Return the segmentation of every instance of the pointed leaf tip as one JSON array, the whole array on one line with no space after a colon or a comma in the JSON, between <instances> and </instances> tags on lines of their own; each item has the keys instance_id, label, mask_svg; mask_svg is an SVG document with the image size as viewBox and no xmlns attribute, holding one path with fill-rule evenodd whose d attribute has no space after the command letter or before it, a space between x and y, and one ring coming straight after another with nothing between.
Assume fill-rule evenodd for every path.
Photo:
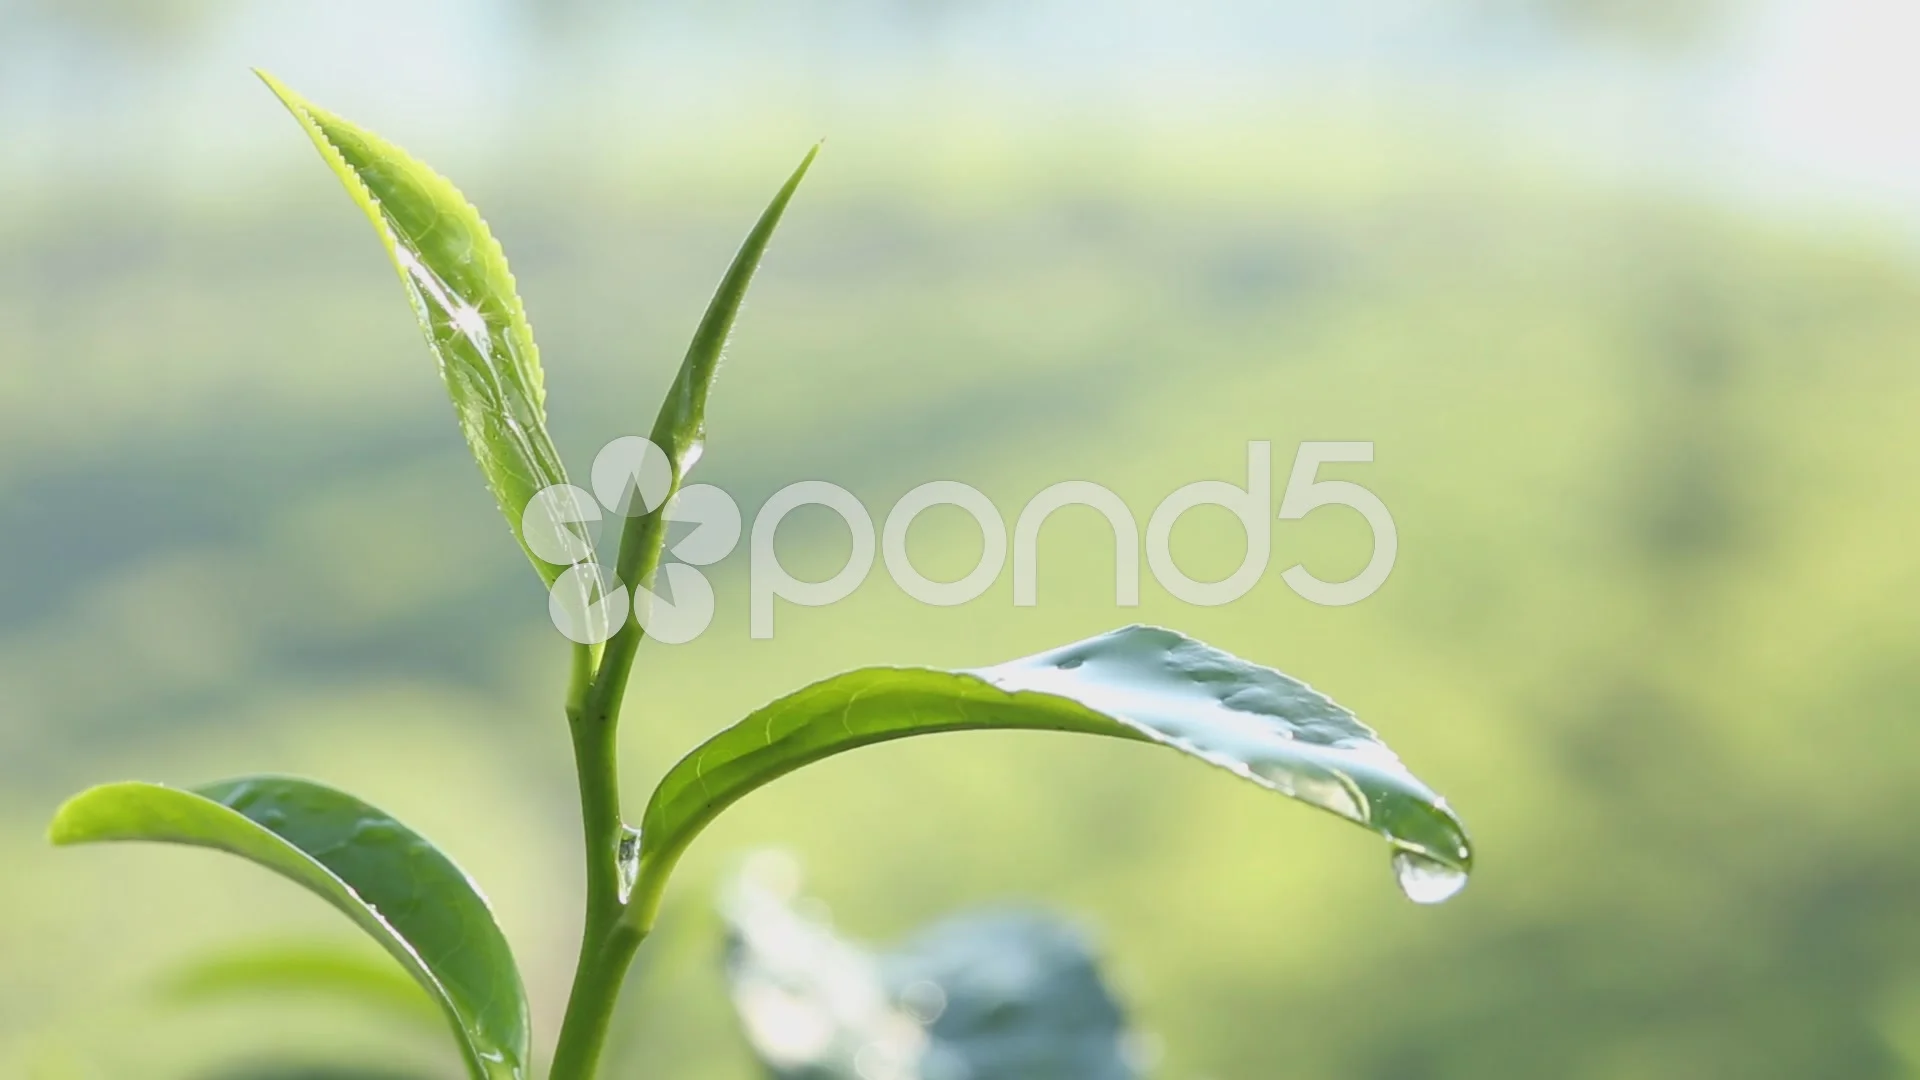
<instances>
[{"instance_id":1,"label":"pointed leaf tip","mask_svg":"<svg viewBox=\"0 0 1920 1080\"><path fill-rule=\"evenodd\" d=\"M702 452L706 436L705 409L726 346L748 288L772 236L792 198L820 151L819 142L810 148L759 217L735 255L707 307L656 416L649 441L666 452L673 473L669 496L677 492ZM619 550L616 570L623 579L636 580L657 558L665 534L651 526L647 517L628 518Z\"/></svg>"},{"instance_id":2,"label":"pointed leaf tip","mask_svg":"<svg viewBox=\"0 0 1920 1080\"><path fill-rule=\"evenodd\" d=\"M294 116L350 196L369 219L400 278L439 367L463 435L513 533L544 580L551 584L566 567L543 560L525 536L525 512L537 491L566 482L566 473L546 427L544 378L532 332L504 254L478 212L453 184L393 143L313 104L264 70L255 72Z\"/></svg>"},{"instance_id":3,"label":"pointed leaf tip","mask_svg":"<svg viewBox=\"0 0 1920 1080\"><path fill-rule=\"evenodd\" d=\"M654 424L652 441L666 450L673 464L677 485L698 455L704 436L704 409L719 366L719 362L749 286L783 214L817 156L821 146L817 144L810 148L762 213L737 252L719 284L688 347L685 357Z\"/></svg>"}]
</instances>

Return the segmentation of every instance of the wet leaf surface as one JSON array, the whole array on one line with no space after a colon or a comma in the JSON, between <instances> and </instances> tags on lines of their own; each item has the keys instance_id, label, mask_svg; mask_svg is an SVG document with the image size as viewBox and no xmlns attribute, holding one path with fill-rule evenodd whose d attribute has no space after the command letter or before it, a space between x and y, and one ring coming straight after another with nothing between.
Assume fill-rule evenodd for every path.
<instances>
[{"instance_id":1,"label":"wet leaf surface","mask_svg":"<svg viewBox=\"0 0 1920 1080\"><path fill-rule=\"evenodd\" d=\"M1396 875L1409 897L1423 903L1444 900L1463 885L1473 857L1464 827L1443 799L1412 774L1374 733L1345 709L1298 680L1162 628L1133 626L1006 664L969 671L874 667L843 673L778 699L712 738L674 766L658 786L642 818L642 860L672 860L721 811L750 792L807 764L856 748L910 736L969 730L1050 730L1108 736L1163 745L1371 829L1390 841Z\"/></svg>"},{"instance_id":2,"label":"wet leaf surface","mask_svg":"<svg viewBox=\"0 0 1920 1080\"><path fill-rule=\"evenodd\" d=\"M565 567L539 557L524 535L523 516L535 492L567 481L565 469L546 429L544 379L533 335L502 250L478 212L450 182L394 144L311 103L270 76L259 74L298 120L357 205L366 213L399 273L435 357L466 440L500 508L542 577L550 584Z\"/></svg>"}]
</instances>

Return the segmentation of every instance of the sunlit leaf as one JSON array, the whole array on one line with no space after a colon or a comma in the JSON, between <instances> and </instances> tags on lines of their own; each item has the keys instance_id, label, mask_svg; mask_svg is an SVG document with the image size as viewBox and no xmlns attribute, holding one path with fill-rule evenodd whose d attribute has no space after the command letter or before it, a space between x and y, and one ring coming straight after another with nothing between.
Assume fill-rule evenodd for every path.
<instances>
[{"instance_id":1,"label":"sunlit leaf","mask_svg":"<svg viewBox=\"0 0 1920 1080\"><path fill-rule=\"evenodd\" d=\"M504 255L477 211L451 183L392 143L312 104L264 72L259 74L301 124L357 205L366 213L398 271L435 357L467 442L513 532L544 579L551 583L566 567L540 558L524 536L522 519L535 492L566 481L566 473L546 429L543 376L533 336Z\"/></svg>"},{"instance_id":2,"label":"sunlit leaf","mask_svg":"<svg viewBox=\"0 0 1920 1080\"><path fill-rule=\"evenodd\" d=\"M979 729L1020 729L1080 732L1159 744L1199 758L1265 788L1291 796L1372 829L1389 840L1399 883L1412 899L1433 903L1457 892L1472 864L1465 828L1440 797L1414 776L1378 738L1349 712L1302 682L1164 629L1135 626L999 666L969 671L868 667L832 677L773 702L715 736L675 765L661 781L643 816L641 862L669 867L698 832L725 808L764 784L815 761L866 745L917 735Z\"/></svg>"},{"instance_id":3,"label":"sunlit leaf","mask_svg":"<svg viewBox=\"0 0 1920 1080\"><path fill-rule=\"evenodd\" d=\"M451 1022L475 1080L520 1080L525 1074L529 1040L528 1007L510 949L481 893L457 866L429 842L384 813L344 793L308 781L278 777L246 777L184 790L140 782L111 783L82 793L61 807L49 831L53 843L64 845L104 841L159 841L213 848L241 856L301 884L342 911L391 954L437 1001Z\"/></svg>"},{"instance_id":4,"label":"sunlit leaf","mask_svg":"<svg viewBox=\"0 0 1920 1080\"><path fill-rule=\"evenodd\" d=\"M682 479L699 457L705 439L705 408L726 343L755 271L784 212L819 151L817 144L807 154L761 215L728 268L699 325L656 420L651 440L667 452L673 463L675 479Z\"/></svg>"},{"instance_id":5,"label":"sunlit leaf","mask_svg":"<svg viewBox=\"0 0 1920 1080\"><path fill-rule=\"evenodd\" d=\"M732 328L754 274L787 207L819 151L817 144L806 155L761 215L726 271L689 345L678 372L663 401L649 440L667 454L671 468L670 492L677 491L703 451L706 433L705 408ZM666 536L659 517L635 516L626 524L617 563L618 574L627 581L646 578Z\"/></svg>"}]
</instances>

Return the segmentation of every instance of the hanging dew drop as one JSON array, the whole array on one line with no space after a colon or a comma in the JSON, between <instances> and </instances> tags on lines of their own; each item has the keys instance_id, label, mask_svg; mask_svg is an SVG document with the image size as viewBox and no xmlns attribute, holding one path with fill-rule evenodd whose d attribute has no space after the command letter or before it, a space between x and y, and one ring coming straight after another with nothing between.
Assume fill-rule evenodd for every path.
<instances>
[{"instance_id":1,"label":"hanging dew drop","mask_svg":"<svg viewBox=\"0 0 1920 1080\"><path fill-rule=\"evenodd\" d=\"M617 855L619 900L623 904L627 902L637 881L641 835L640 831L624 824L618 842Z\"/></svg>"},{"instance_id":2,"label":"hanging dew drop","mask_svg":"<svg viewBox=\"0 0 1920 1080\"><path fill-rule=\"evenodd\" d=\"M1426 905L1441 903L1456 895L1466 884L1468 876L1463 870L1421 854L1405 850L1396 850L1391 857L1392 868L1401 891L1414 903Z\"/></svg>"}]
</instances>

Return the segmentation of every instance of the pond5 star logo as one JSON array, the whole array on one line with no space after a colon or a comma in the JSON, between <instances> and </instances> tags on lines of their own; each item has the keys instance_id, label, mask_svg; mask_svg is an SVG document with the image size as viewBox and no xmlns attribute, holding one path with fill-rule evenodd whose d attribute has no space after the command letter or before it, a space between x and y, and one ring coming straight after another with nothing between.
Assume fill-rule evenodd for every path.
<instances>
[{"instance_id":1,"label":"pond5 star logo","mask_svg":"<svg viewBox=\"0 0 1920 1080\"><path fill-rule=\"evenodd\" d=\"M591 472L592 492L570 484L549 486L535 494L522 514L522 538L534 556L562 568L549 593L549 611L555 625L567 638L582 644L601 644L613 636L631 615L650 638L672 645L692 641L708 628L715 612L712 584L698 568L720 561L739 544L741 514L734 500L715 485L687 485L667 498L673 482L669 455L648 439L630 435L610 442L596 457ZM625 582L598 560L588 529L609 514L616 518L642 517L660 509L666 530L661 562L651 588Z\"/></svg>"}]
</instances>

